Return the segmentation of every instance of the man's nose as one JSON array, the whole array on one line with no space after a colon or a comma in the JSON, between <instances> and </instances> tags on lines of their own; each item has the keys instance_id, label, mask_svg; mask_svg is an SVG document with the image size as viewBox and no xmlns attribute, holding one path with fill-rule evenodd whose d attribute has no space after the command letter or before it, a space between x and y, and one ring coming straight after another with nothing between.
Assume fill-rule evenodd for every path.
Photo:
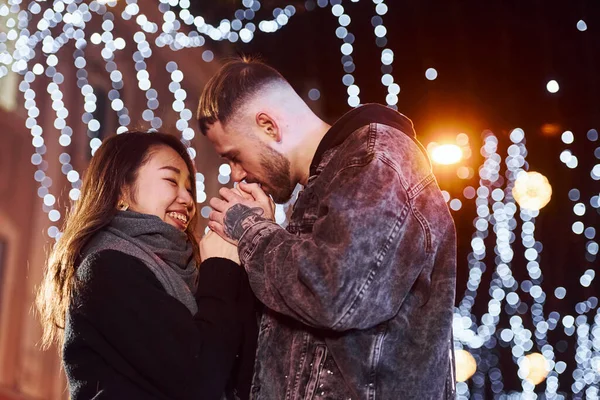
<instances>
[{"instance_id":1,"label":"man's nose","mask_svg":"<svg viewBox=\"0 0 600 400\"><path fill-rule=\"evenodd\" d=\"M231 164L231 167L232 171L231 176L234 182L239 182L243 180L247 175L246 171L239 165L237 164Z\"/></svg>"}]
</instances>

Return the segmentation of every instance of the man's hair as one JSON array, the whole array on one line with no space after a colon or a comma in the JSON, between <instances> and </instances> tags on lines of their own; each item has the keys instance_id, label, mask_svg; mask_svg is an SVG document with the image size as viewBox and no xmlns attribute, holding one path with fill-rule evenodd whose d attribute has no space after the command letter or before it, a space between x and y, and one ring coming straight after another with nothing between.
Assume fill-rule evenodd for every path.
<instances>
[{"instance_id":1,"label":"man's hair","mask_svg":"<svg viewBox=\"0 0 600 400\"><path fill-rule=\"evenodd\" d=\"M226 123L234 114L242 102L248 99L267 84L278 81L287 82L277 70L258 60L246 57L242 57L228 62L222 66L218 72L206 84L201 94L197 111L197 118L201 132L205 135L212 124L217 122Z\"/></svg>"}]
</instances>

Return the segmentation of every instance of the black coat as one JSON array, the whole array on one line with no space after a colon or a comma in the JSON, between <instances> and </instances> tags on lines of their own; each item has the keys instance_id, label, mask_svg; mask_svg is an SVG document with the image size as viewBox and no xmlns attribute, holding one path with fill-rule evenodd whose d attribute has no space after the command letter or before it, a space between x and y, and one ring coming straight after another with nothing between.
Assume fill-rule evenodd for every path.
<instances>
[{"instance_id":1,"label":"black coat","mask_svg":"<svg viewBox=\"0 0 600 400\"><path fill-rule=\"evenodd\" d=\"M67 317L63 358L72 400L91 399L183 399L220 399L224 392L235 393L243 399L248 397L252 375L256 345L257 328L254 310L254 297L250 290L246 274L242 267L226 259L212 258L202 263L199 270L199 285L196 297L199 312L193 316L183 304L168 294L154 275L139 259L114 250L105 250L84 258L77 271L76 286Z\"/></svg>"}]
</instances>

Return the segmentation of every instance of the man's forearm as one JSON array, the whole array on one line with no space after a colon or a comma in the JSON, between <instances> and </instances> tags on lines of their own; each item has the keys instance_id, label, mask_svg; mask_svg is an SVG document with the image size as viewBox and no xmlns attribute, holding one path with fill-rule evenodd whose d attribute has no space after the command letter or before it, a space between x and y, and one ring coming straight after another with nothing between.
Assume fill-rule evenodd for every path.
<instances>
[{"instance_id":1,"label":"man's forearm","mask_svg":"<svg viewBox=\"0 0 600 400\"><path fill-rule=\"evenodd\" d=\"M239 241L247 229L257 223L266 220L262 217L265 211L260 207L251 208L242 204L236 204L226 211L224 218L224 233L230 238Z\"/></svg>"}]
</instances>

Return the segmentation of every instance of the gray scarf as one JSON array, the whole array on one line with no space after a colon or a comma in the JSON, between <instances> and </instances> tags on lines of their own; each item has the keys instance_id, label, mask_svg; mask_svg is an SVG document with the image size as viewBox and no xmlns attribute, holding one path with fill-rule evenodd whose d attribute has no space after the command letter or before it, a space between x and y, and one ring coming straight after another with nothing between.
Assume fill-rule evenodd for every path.
<instances>
[{"instance_id":1,"label":"gray scarf","mask_svg":"<svg viewBox=\"0 0 600 400\"><path fill-rule=\"evenodd\" d=\"M108 249L119 251L139 259L151 270L169 295L173 296L186 306L193 315L197 313L197 306L194 294L197 288L198 272L191 245L185 233L165 222L156 216L129 211L119 211L108 226L94 235L82 252L83 257L95 252Z\"/></svg>"}]
</instances>

